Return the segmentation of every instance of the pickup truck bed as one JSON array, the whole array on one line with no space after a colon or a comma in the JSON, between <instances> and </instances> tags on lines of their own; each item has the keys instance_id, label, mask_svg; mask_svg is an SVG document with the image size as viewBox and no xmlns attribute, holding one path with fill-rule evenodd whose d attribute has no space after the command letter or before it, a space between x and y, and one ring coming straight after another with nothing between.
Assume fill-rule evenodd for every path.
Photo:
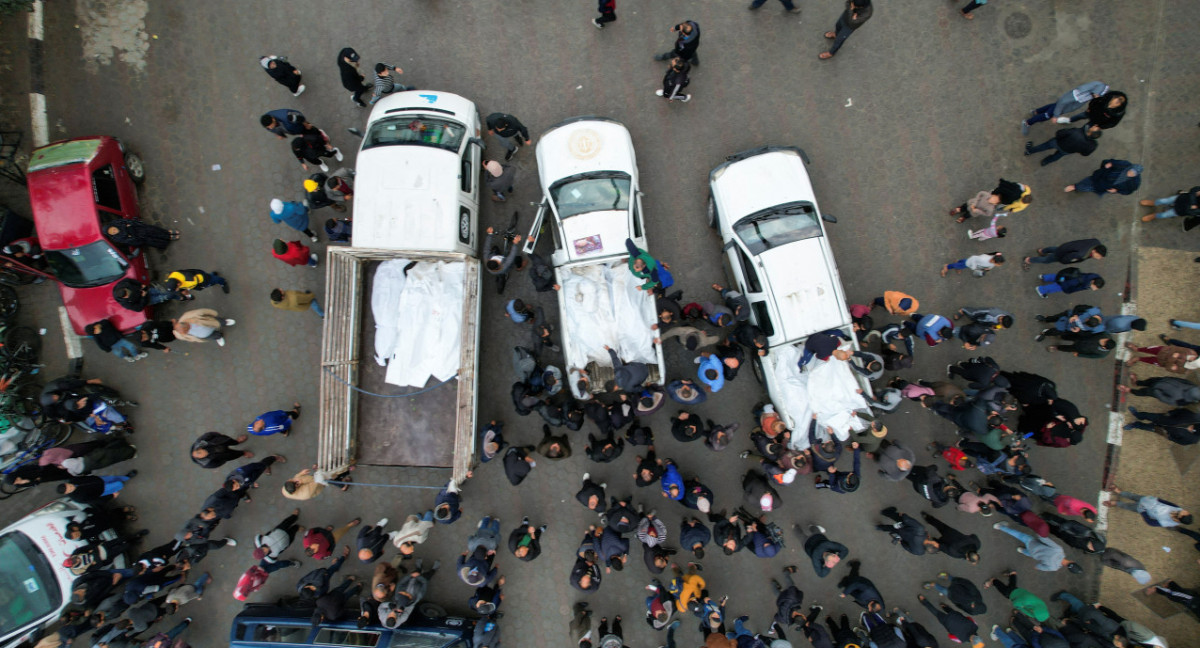
<instances>
[{"instance_id":1,"label":"pickup truck bed","mask_svg":"<svg viewBox=\"0 0 1200 648\"><path fill-rule=\"evenodd\" d=\"M320 374L321 409L319 427L318 467L323 470L337 470L356 460L362 464L453 468L455 478L461 478L469 468L474 450L478 334L479 260L459 254L443 254L355 248L331 248L327 258L327 288ZM461 334L460 375L442 384L431 378L423 388L400 387L385 382L387 368L377 364L373 358L376 328L371 306L374 270L383 261L400 258L413 260L462 262L466 264ZM353 388L387 396L422 392L411 397L387 398L359 392Z\"/></svg>"}]
</instances>

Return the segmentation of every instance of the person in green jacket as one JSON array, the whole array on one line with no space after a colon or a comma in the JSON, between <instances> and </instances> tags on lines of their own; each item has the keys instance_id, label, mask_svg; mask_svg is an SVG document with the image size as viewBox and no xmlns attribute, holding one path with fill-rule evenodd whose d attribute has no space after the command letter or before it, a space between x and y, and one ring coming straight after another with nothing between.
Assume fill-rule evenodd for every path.
<instances>
[{"instance_id":1,"label":"person in green jacket","mask_svg":"<svg viewBox=\"0 0 1200 648\"><path fill-rule=\"evenodd\" d=\"M993 578L984 584L985 588L995 587L998 592L1008 597L1015 610L1024 614L1039 623L1046 622L1049 618L1049 610L1045 602L1028 590L1017 587L1017 571L1010 571L1006 574L1008 583L1003 582L998 578Z\"/></svg>"},{"instance_id":2,"label":"person in green jacket","mask_svg":"<svg viewBox=\"0 0 1200 648\"><path fill-rule=\"evenodd\" d=\"M657 281L652 277L652 272L658 267L658 262L645 251L637 247L632 240L627 238L625 244L629 254L628 267L632 274L647 281L638 288L642 290L651 290L657 285Z\"/></svg>"}]
</instances>

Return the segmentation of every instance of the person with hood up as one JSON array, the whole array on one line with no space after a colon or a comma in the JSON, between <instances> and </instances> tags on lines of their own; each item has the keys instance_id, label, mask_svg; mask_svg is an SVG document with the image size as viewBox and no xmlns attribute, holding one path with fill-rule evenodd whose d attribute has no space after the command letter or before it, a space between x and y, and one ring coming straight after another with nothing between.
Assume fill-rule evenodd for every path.
<instances>
[{"instance_id":1,"label":"person with hood up","mask_svg":"<svg viewBox=\"0 0 1200 648\"><path fill-rule=\"evenodd\" d=\"M278 224L282 223L308 236L312 242L319 242L318 236L309 227L309 208L302 203L292 201L286 202L276 198L270 201L269 216L272 222Z\"/></svg>"},{"instance_id":2,"label":"person with hood up","mask_svg":"<svg viewBox=\"0 0 1200 648\"><path fill-rule=\"evenodd\" d=\"M360 107L367 107L367 104L363 102L362 97L373 89L372 85L365 83L365 79L359 68L360 55L352 48L346 47L339 52L337 61L342 85L351 95L352 101Z\"/></svg>"},{"instance_id":3,"label":"person with hood up","mask_svg":"<svg viewBox=\"0 0 1200 648\"><path fill-rule=\"evenodd\" d=\"M1064 188L1064 192L1092 192L1101 197L1110 194L1130 195L1140 187L1143 169L1142 165L1132 163L1128 161L1116 159L1103 160L1100 167L1089 176Z\"/></svg>"}]
</instances>

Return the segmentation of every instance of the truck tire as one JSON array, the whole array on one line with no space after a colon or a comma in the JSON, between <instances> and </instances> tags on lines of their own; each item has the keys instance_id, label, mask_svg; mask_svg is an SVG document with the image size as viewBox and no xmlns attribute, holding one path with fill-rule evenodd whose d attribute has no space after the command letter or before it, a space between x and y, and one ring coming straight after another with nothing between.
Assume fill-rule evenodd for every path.
<instances>
[{"instance_id":1,"label":"truck tire","mask_svg":"<svg viewBox=\"0 0 1200 648\"><path fill-rule=\"evenodd\" d=\"M435 620L445 618L447 614L446 610L439 605L431 602L423 602L419 604L418 611L424 617Z\"/></svg>"},{"instance_id":2,"label":"truck tire","mask_svg":"<svg viewBox=\"0 0 1200 648\"><path fill-rule=\"evenodd\" d=\"M765 378L764 371L761 360L756 356L751 360L753 374L757 382L761 385L765 385Z\"/></svg>"}]
</instances>

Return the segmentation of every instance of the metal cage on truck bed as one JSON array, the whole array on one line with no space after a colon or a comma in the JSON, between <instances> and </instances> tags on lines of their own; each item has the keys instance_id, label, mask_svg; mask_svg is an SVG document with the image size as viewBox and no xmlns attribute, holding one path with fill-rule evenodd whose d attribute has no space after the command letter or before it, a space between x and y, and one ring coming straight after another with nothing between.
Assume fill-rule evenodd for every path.
<instances>
[{"instance_id":1,"label":"metal cage on truck bed","mask_svg":"<svg viewBox=\"0 0 1200 648\"><path fill-rule=\"evenodd\" d=\"M404 436L397 418L404 419L404 413L367 422L359 420L360 399L377 397L363 396L356 390L365 374L361 365L364 328L373 322L369 297L364 299L364 288L369 282L370 267L380 262L401 258L417 261L462 263L466 265L461 335L461 354L456 384L413 391L414 397L438 398L444 406L435 409L445 428L453 427L452 453L446 464L432 464L451 468L455 479L462 479L470 468L473 459L476 423L479 280L480 264L477 259L458 253L340 247L329 249L326 260L326 293L321 358L318 470L337 472L354 463L361 441L359 424L383 426L383 434ZM417 426L423 433L438 434L449 430L428 429L423 421ZM410 400L406 398L392 398L390 402ZM366 359L373 363L369 352Z\"/></svg>"}]
</instances>

